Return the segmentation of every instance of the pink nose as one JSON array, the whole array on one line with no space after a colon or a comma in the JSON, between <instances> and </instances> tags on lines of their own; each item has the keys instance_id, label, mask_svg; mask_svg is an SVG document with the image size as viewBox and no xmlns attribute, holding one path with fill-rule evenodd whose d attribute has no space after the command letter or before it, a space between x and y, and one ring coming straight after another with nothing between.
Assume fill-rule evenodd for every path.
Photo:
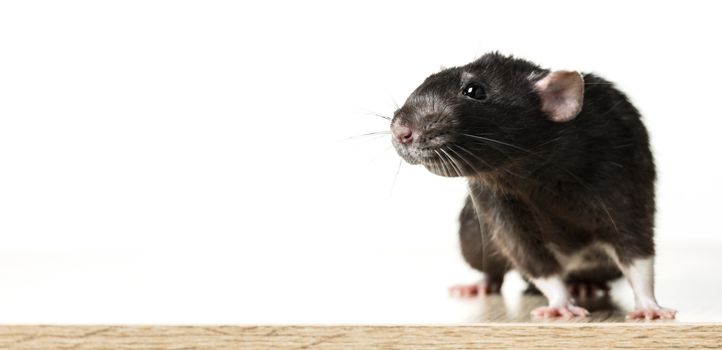
<instances>
[{"instance_id":1,"label":"pink nose","mask_svg":"<svg viewBox=\"0 0 722 350\"><path fill-rule=\"evenodd\" d=\"M410 143L413 139L413 132L411 128L405 125L400 124L396 124L392 126L392 132L395 138L399 143L406 144Z\"/></svg>"}]
</instances>

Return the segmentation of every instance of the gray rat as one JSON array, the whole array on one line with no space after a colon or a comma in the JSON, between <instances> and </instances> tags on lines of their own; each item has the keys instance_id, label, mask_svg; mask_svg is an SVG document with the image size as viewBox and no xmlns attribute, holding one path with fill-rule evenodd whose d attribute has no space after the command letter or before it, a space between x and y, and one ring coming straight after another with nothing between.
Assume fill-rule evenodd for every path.
<instances>
[{"instance_id":1,"label":"gray rat","mask_svg":"<svg viewBox=\"0 0 722 350\"><path fill-rule=\"evenodd\" d=\"M568 317L588 315L588 311L577 305L565 283L578 279L602 284L623 274L633 288L636 306L628 318L674 318L677 311L659 306L654 295L654 263L655 167L648 136L639 112L613 84L593 74L549 70L522 59L490 53L467 65L445 69L428 77L395 112L391 122L392 143L399 155L409 164L421 164L434 174L449 177L465 177L469 184L469 194L459 219L462 253L467 262L484 276L478 287L492 293L500 287L505 272L515 268L548 299L548 306L535 309L532 314L539 317Z\"/></svg>"}]
</instances>

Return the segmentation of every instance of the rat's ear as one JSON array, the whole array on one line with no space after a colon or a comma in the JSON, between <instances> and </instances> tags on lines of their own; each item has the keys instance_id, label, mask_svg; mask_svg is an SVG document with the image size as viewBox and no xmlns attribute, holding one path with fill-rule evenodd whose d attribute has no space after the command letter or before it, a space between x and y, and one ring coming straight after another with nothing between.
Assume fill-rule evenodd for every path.
<instances>
[{"instance_id":1,"label":"rat's ear","mask_svg":"<svg viewBox=\"0 0 722 350\"><path fill-rule=\"evenodd\" d=\"M577 72L567 71L552 71L545 76L534 83L534 89L540 98L541 102L541 109L551 121L558 122L566 122L572 120L578 115L582 108L584 91L584 81L581 74Z\"/></svg>"}]
</instances>

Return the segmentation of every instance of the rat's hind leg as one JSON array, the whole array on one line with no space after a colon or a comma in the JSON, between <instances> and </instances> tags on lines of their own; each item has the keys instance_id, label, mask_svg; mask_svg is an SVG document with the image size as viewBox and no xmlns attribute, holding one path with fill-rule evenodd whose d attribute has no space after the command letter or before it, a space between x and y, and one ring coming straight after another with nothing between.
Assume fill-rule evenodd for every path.
<instances>
[{"instance_id":1,"label":"rat's hind leg","mask_svg":"<svg viewBox=\"0 0 722 350\"><path fill-rule=\"evenodd\" d=\"M476 283L465 285L456 285L449 288L450 294L459 297L471 297L488 294L499 293L503 282L504 275L510 268L510 264L497 248L488 235L488 229L485 224L479 222L471 200L468 196L459 218L460 222L459 234L462 254L466 262L475 269L481 272L482 278Z\"/></svg>"},{"instance_id":2,"label":"rat's hind leg","mask_svg":"<svg viewBox=\"0 0 722 350\"><path fill-rule=\"evenodd\" d=\"M607 252L617 265L632 288L635 296L635 310L626 315L628 319L674 319L677 311L672 309L661 307L656 300L654 290L654 256L655 252L653 238L653 227L650 222L653 214L647 212L647 216L641 215L628 219L628 222L636 223L636 225L620 225L621 229L615 231L618 235L616 243L607 247ZM647 206L643 209L650 210L651 206ZM617 219L617 223L625 221Z\"/></svg>"},{"instance_id":3,"label":"rat's hind leg","mask_svg":"<svg viewBox=\"0 0 722 350\"><path fill-rule=\"evenodd\" d=\"M656 300L654 293L654 258L650 256L646 258L637 258L633 259L629 262L619 262L620 267L633 290L635 298L635 310L631 312L627 315L627 319L646 319L650 320L657 319L674 319L677 311L672 309L661 307Z\"/></svg>"}]
</instances>

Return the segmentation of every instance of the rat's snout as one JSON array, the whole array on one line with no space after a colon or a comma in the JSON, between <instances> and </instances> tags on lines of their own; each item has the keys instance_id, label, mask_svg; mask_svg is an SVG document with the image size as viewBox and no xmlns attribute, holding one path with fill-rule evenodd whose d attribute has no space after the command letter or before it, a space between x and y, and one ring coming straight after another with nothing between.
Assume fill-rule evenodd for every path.
<instances>
[{"instance_id":1,"label":"rat's snout","mask_svg":"<svg viewBox=\"0 0 722 350\"><path fill-rule=\"evenodd\" d=\"M418 133L414 128L413 124L409 123L409 121L401 117L395 116L390 126L392 137L392 144L398 153L404 160L410 164L418 164L420 161L420 154L416 140L419 136Z\"/></svg>"},{"instance_id":2,"label":"rat's snout","mask_svg":"<svg viewBox=\"0 0 722 350\"><path fill-rule=\"evenodd\" d=\"M405 124L399 123L394 123L391 127L392 133L396 141L402 144L407 144L413 141L413 132L412 128Z\"/></svg>"}]
</instances>

